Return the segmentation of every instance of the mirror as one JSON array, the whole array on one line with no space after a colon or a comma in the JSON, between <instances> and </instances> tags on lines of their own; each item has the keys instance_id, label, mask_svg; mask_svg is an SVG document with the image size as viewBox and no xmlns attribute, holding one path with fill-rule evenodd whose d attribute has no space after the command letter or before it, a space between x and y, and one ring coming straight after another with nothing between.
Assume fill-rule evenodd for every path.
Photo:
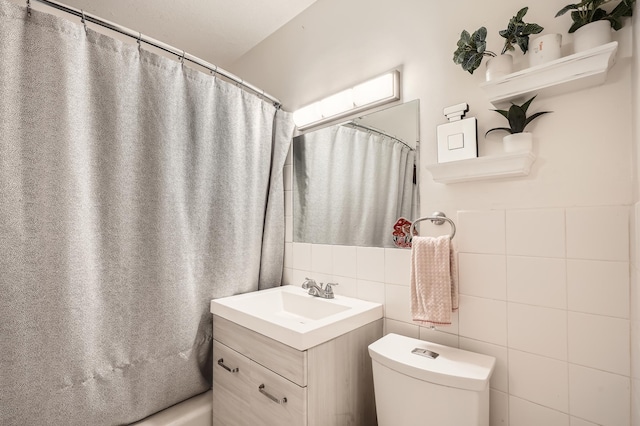
<instances>
[{"instance_id":1,"label":"mirror","mask_svg":"<svg viewBox=\"0 0 640 426\"><path fill-rule=\"evenodd\" d=\"M403 242L397 231L394 243L394 227L400 218L413 219L419 210L416 177L419 134L418 129L419 101L415 100L356 118L350 121L308 132L293 139L293 241L304 243L377 247L397 247Z\"/></svg>"}]
</instances>

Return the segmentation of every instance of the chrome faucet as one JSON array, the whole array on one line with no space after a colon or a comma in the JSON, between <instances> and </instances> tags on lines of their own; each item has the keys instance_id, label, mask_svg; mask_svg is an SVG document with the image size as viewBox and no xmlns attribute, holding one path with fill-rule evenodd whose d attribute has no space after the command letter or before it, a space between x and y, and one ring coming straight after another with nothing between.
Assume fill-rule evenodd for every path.
<instances>
[{"instance_id":1,"label":"chrome faucet","mask_svg":"<svg viewBox=\"0 0 640 426\"><path fill-rule=\"evenodd\" d=\"M338 285L337 283L327 283L323 289L323 283L317 284L314 279L306 278L301 287L306 290L308 289L308 294L317 297L328 299L333 299L334 297L333 286Z\"/></svg>"}]
</instances>

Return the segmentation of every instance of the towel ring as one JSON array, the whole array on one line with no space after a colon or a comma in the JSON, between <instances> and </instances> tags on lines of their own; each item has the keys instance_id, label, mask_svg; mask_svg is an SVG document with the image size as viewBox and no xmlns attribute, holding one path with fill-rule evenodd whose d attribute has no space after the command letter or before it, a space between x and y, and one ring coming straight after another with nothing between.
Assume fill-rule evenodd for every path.
<instances>
[{"instance_id":1,"label":"towel ring","mask_svg":"<svg viewBox=\"0 0 640 426\"><path fill-rule=\"evenodd\" d=\"M410 233L411 237L415 236L414 231L415 231L415 227L418 222L426 220L430 220L433 224L438 225L442 225L445 221L449 223L451 227L451 232L449 236L450 239L453 239L456 233L456 227L454 222L450 219L442 212L436 211L431 214L431 216L423 217L415 220L412 224L410 228Z\"/></svg>"}]
</instances>

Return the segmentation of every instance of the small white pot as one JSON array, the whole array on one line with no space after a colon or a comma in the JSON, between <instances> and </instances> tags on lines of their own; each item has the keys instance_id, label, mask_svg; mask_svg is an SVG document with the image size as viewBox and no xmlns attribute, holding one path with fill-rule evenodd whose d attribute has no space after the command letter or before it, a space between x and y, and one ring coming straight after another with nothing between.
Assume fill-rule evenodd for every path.
<instances>
[{"instance_id":1,"label":"small white pot","mask_svg":"<svg viewBox=\"0 0 640 426\"><path fill-rule=\"evenodd\" d=\"M548 34L535 38L530 42L528 51L529 53L529 64L531 67L555 60L561 57L562 34Z\"/></svg>"},{"instance_id":2,"label":"small white pot","mask_svg":"<svg viewBox=\"0 0 640 426\"><path fill-rule=\"evenodd\" d=\"M513 152L532 151L533 142L533 138L532 133L528 132L524 132L520 133L516 133L508 135L503 138L503 144L505 152Z\"/></svg>"},{"instance_id":3,"label":"small white pot","mask_svg":"<svg viewBox=\"0 0 640 426\"><path fill-rule=\"evenodd\" d=\"M513 57L508 54L503 54L491 58L487 61L486 66L486 81L490 81L498 79L512 73L513 69Z\"/></svg>"},{"instance_id":4,"label":"small white pot","mask_svg":"<svg viewBox=\"0 0 640 426\"><path fill-rule=\"evenodd\" d=\"M596 21L583 26L574 32L574 52L579 52L591 49L611 42L612 38L612 33L611 24L606 20L599 20L601 21Z\"/></svg>"}]
</instances>

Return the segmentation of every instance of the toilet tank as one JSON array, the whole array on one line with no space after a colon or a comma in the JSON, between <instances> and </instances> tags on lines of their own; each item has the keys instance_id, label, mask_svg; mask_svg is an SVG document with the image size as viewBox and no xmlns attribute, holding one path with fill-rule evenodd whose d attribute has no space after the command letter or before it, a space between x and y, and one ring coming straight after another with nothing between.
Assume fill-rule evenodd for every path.
<instances>
[{"instance_id":1,"label":"toilet tank","mask_svg":"<svg viewBox=\"0 0 640 426\"><path fill-rule=\"evenodd\" d=\"M378 426L489 426L489 381L495 365L495 358L488 356L394 334L389 334L368 346L372 361Z\"/></svg>"}]
</instances>

